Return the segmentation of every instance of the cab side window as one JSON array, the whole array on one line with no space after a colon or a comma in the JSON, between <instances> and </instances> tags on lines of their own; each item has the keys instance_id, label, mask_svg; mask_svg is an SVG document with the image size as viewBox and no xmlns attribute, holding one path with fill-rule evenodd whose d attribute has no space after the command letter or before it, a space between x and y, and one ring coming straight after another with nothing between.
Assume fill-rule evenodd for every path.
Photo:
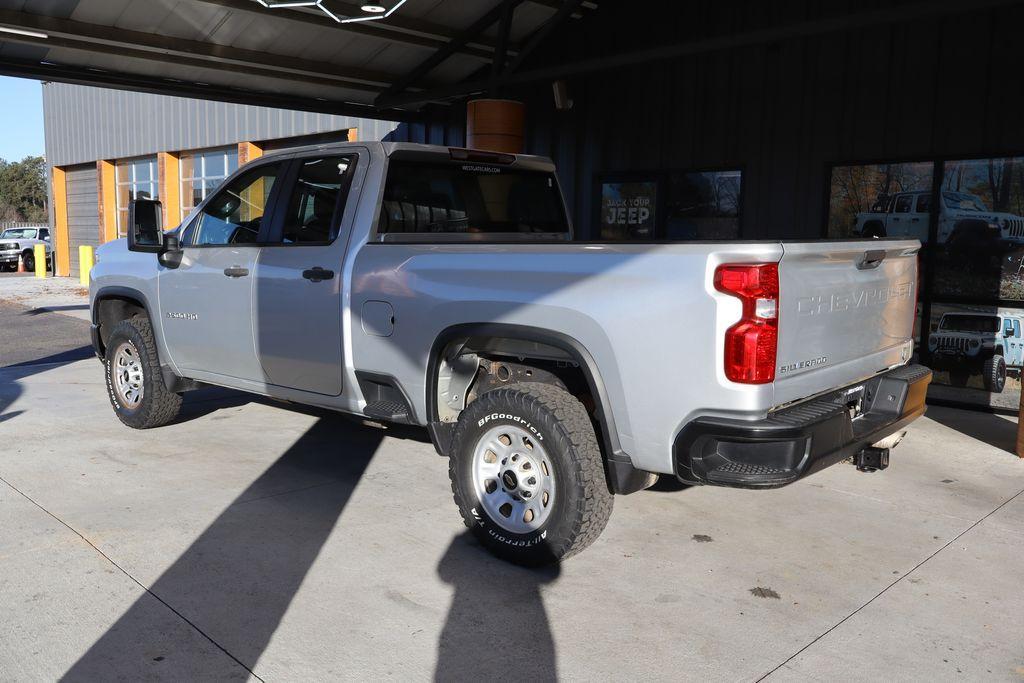
<instances>
[{"instance_id":1,"label":"cab side window","mask_svg":"<svg viewBox=\"0 0 1024 683\"><path fill-rule=\"evenodd\" d=\"M895 213L910 213L914 196L904 194L897 197L895 208Z\"/></svg>"},{"instance_id":2,"label":"cab side window","mask_svg":"<svg viewBox=\"0 0 1024 683\"><path fill-rule=\"evenodd\" d=\"M257 243L268 201L280 170L280 164L270 164L255 168L239 176L218 192L191 221L182 237L182 245L207 246L253 244Z\"/></svg>"},{"instance_id":3,"label":"cab side window","mask_svg":"<svg viewBox=\"0 0 1024 683\"><path fill-rule=\"evenodd\" d=\"M348 191L350 175L356 160L355 156L333 156L299 160L301 164L284 216L280 242L285 245L298 244L329 244L336 238Z\"/></svg>"}]
</instances>

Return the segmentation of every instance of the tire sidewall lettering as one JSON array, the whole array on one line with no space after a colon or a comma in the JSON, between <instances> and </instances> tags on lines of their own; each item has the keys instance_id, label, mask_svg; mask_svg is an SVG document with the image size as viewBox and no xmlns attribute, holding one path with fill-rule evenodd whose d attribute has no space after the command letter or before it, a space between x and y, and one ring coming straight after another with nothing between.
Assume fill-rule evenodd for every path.
<instances>
[{"instance_id":1,"label":"tire sidewall lettering","mask_svg":"<svg viewBox=\"0 0 1024 683\"><path fill-rule=\"evenodd\" d=\"M529 430L540 441L544 441L544 435L533 425L531 421L518 415L507 413L495 412L480 418L477 422L477 427L482 428L489 423L504 420L510 421Z\"/></svg>"}]
</instances>

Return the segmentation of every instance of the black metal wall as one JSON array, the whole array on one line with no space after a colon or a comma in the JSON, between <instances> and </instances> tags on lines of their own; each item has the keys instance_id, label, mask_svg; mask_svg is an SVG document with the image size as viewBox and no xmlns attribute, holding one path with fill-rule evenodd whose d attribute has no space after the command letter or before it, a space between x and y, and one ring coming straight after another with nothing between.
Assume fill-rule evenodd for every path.
<instances>
[{"instance_id":1,"label":"black metal wall","mask_svg":"<svg viewBox=\"0 0 1024 683\"><path fill-rule=\"evenodd\" d=\"M595 176L603 172L734 167L744 169L742 236L815 238L823 235L829 165L835 163L1020 153L1024 148L1021 34L1024 30L1024 5L1015 3L936 2L934 10L917 3L869 2L777 2L723 0L697 3L651 3L605 2L585 20L570 22L524 69L546 67L663 45L725 39L745 44L675 59L617 68L567 79L574 106L570 111L555 111L550 81L500 94L525 100L528 105L527 151L555 158L580 236L593 237ZM392 139L459 145L464 139L464 107L455 105L431 109L431 123L403 125ZM884 20L889 10L910 17L895 21Z\"/></svg>"}]
</instances>

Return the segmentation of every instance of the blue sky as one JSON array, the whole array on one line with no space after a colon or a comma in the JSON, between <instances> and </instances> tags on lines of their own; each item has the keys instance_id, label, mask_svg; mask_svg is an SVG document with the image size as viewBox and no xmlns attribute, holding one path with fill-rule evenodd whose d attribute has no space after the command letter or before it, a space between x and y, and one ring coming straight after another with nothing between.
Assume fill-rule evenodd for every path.
<instances>
[{"instance_id":1,"label":"blue sky","mask_svg":"<svg viewBox=\"0 0 1024 683\"><path fill-rule=\"evenodd\" d=\"M0 77L0 102L4 103L0 108L0 158L10 161L20 160L27 156L42 156L44 152L44 132L42 106L42 87L39 81L6 77Z\"/></svg>"}]
</instances>

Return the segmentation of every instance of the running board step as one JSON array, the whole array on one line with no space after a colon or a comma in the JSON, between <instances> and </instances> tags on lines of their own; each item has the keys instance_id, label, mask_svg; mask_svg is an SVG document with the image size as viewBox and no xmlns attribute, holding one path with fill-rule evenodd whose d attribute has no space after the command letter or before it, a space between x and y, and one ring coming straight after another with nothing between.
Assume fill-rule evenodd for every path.
<instances>
[{"instance_id":1,"label":"running board step","mask_svg":"<svg viewBox=\"0 0 1024 683\"><path fill-rule=\"evenodd\" d=\"M407 407L400 401L381 400L367 403L363 410L363 414L368 417L396 422L406 422L409 418Z\"/></svg>"}]
</instances>

